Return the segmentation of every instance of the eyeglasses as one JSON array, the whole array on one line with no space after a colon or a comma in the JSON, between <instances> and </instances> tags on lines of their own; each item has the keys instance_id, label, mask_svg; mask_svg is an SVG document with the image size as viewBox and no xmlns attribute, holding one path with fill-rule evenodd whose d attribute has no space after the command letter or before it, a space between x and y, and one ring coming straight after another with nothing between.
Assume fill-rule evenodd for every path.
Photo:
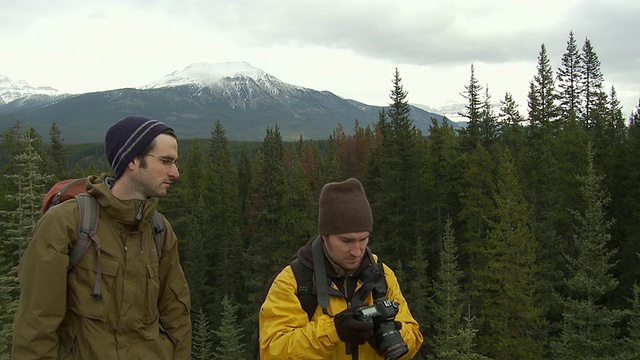
<instances>
[{"instance_id":1,"label":"eyeglasses","mask_svg":"<svg viewBox=\"0 0 640 360\"><path fill-rule=\"evenodd\" d=\"M168 157L161 157L148 153L145 155L158 159L164 166L171 167L173 164L178 170L179 166L178 161Z\"/></svg>"}]
</instances>

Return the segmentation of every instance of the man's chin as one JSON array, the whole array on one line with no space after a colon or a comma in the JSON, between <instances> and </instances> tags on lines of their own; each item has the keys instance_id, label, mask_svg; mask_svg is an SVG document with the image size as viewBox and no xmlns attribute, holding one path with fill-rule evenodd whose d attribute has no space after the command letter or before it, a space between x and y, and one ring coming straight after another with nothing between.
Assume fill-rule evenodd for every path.
<instances>
[{"instance_id":1,"label":"man's chin","mask_svg":"<svg viewBox=\"0 0 640 360\"><path fill-rule=\"evenodd\" d=\"M156 189L156 190L152 196L152 197L161 198L165 197L167 194L167 189Z\"/></svg>"},{"instance_id":2,"label":"man's chin","mask_svg":"<svg viewBox=\"0 0 640 360\"><path fill-rule=\"evenodd\" d=\"M361 261L362 260L357 260L359 261L349 262L343 264L343 268L346 270L350 271L354 271L358 269L360 267Z\"/></svg>"}]
</instances>

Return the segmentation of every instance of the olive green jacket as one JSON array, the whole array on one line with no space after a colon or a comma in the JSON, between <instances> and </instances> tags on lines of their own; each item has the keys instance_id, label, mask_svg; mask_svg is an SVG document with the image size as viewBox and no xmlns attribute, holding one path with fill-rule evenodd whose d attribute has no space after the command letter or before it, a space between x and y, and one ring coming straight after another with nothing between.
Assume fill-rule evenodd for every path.
<instances>
[{"instance_id":1,"label":"olive green jacket","mask_svg":"<svg viewBox=\"0 0 640 360\"><path fill-rule=\"evenodd\" d=\"M98 199L100 211L97 233L101 241L102 298L95 298L91 296L95 284L98 259L97 253L93 247L88 250L76 268L69 272L69 253L77 237L78 209L76 200L70 200L52 208L40 219L33 230L32 239L19 264L20 302L14 318L12 358L21 360L38 359L189 359L191 343L190 295L178 255L178 241L168 221L164 220L167 230L164 246L159 259L149 220L156 208L157 199L121 201L113 196L103 178L93 177L88 178L88 191Z\"/></svg>"}]
</instances>

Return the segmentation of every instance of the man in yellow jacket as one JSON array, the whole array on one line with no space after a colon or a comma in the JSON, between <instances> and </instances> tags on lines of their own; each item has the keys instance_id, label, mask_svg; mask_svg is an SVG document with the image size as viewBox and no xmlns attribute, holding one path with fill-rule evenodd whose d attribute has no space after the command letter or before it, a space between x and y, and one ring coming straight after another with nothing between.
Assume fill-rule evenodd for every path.
<instances>
[{"instance_id":1,"label":"man in yellow jacket","mask_svg":"<svg viewBox=\"0 0 640 360\"><path fill-rule=\"evenodd\" d=\"M115 174L115 178L90 176L87 180L87 192L96 198L99 204L97 234L101 244L100 251L88 250L75 268L68 272L70 262L69 251L73 248L78 230L78 206L76 200L69 200L49 209L35 226L30 243L19 265L20 300L14 319L12 357L17 360L50 359L132 360L137 359L190 359L191 337L190 304L189 290L178 257L178 241L168 221L163 217L166 233L163 249L157 250L150 220L155 211L158 198L165 196L172 181L179 177L177 140L173 130L161 122L143 117L128 117L111 126L105 137L106 157Z\"/></svg>"},{"instance_id":2,"label":"man in yellow jacket","mask_svg":"<svg viewBox=\"0 0 640 360\"><path fill-rule=\"evenodd\" d=\"M320 193L318 225L319 235L298 250L297 258L303 266L313 269L318 305L310 320L296 294L298 284L291 266L287 266L275 279L260 310L259 317L259 352L262 360L275 359L380 359L391 360L412 358L420 348L423 340L418 324L411 314L394 273L388 266L380 263L367 247L373 223L371 209L362 185L357 179L352 178L345 181L326 184Z\"/></svg>"}]
</instances>

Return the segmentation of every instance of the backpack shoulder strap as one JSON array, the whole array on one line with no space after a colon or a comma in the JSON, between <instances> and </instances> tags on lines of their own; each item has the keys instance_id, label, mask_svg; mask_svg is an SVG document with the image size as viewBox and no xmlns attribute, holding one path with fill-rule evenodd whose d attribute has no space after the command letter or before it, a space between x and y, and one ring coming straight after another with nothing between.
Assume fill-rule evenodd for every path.
<instances>
[{"instance_id":1,"label":"backpack shoulder strap","mask_svg":"<svg viewBox=\"0 0 640 360\"><path fill-rule=\"evenodd\" d=\"M78 212L79 216L77 236L75 244L69 254L70 261L69 266L69 271L73 270L78 264L87 251L89 247L93 244L98 258L96 266L96 282L91 296L95 298L101 298L101 285L102 281L101 272L102 268L100 239L97 235L97 230L99 214L99 203L95 197L87 193L82 193L75 196L78 206Z\"/></svg>"},{"instance_id":2,"label":"backpack shoulder strap","mask_svg":"<svg viewBox=\"0 0 640 360\"><path fill-rule=\"evenodd\" d=\"M78 206L78 211L79 217L77 235L76 241L69 255L70 259L69 270L71 271L75 268L91 245L92 241L90 237L95 234L97 227L97 222L99 209L99 205L95 198L88 194L85 193L75 196Z\"/></svg>"},{"instance_id":3,"label":"backpack shoulder strap","mask_svg":"<svg viewBox=\"0 0 640 360\"><path fill-rule=\"evenodd\" d=\"M163 250L166 237L166 230L165 225L163 219L161 215L158 211L155 211L151 219L151 223L153 230L153 234L156 245L156 247L158 254L158 258L161 258Z\"/></svg>"},{"instance_id":4,"label":"backpack shoulder strap","mask_svg":"<svg viewBox=\"0 0 640 360\"><path fill-rule=\"evenodd\" d=\"M318 305L316 290L314 284L314 277L313 270L305 266L296 258L290 262L297 284L297 289L296 294L300 302L303 309L307 313L309 320L311 320Z\"/></svg>"}]
</instances>

